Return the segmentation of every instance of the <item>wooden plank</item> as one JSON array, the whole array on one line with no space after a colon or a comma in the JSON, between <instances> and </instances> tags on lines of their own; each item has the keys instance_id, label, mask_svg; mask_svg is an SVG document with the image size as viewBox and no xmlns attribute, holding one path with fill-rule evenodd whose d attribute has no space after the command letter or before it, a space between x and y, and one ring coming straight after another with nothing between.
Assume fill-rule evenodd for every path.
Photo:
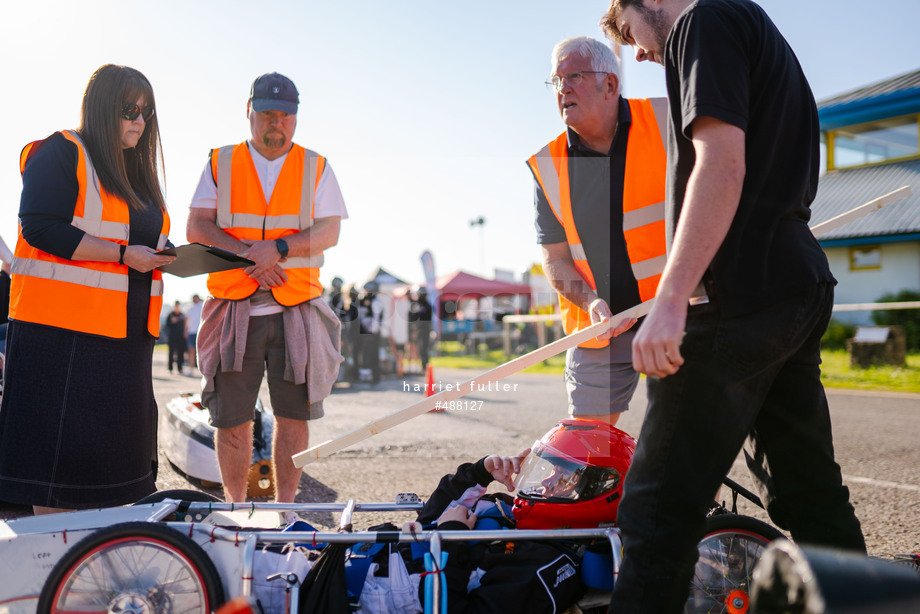
<instances>
[{"instance_id":1,"label":"wooden plank","mask_svg":"<svg viewBox=\"0 0 920 614\"><path fill-rule=\"evenodd\" d=\"M653 304L655 298L618 313L606 321L597 323L496 367L464 382L457 387L450 390L444 390L367 424L335 439L324 442L292 457L295 466L300 467L353 445L370 437L432 410L439 403L443 404L463 396L480 385L484 386L498 381L601 334L628 318L637 318L647 315Z\"/></svg>"},{"instance_id":2,"label":"wooden plank","mask_svg":"<svg viewBox=\"0 0 920 614\"><path fill-rule=\"evenodd\" d=\"M904 186L898 189L828 220L811 228L815 237L819 237L854 220L901 200L913 194L910 186Z\"/></svg>"}]
</instances>

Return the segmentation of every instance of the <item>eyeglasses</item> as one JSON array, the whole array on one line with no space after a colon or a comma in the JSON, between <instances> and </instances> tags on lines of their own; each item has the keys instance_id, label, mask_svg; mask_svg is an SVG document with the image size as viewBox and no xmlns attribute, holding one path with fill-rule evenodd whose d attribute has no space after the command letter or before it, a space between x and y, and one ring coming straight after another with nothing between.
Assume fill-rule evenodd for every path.
<instances>
[{"instance_id":1,"label":"eyeglasses","mask_svg":"<svg viewBox=\"0 0 920 614\"><path fill-rule=\"evenodd\" d=\"M551 87L557 93L562 91L564 82L568 82L572 86L576 86L582 81L584 74L600 74L607 75L612 73L601 71L578 71L563 75L552 75L550 80L545 82L547 86Z\"/></svg>"},{"instance_id":2,"label":"eyeglasses","mask_svg":"<svg viewBox=\"0 0 920 614\"><path fill-rule=\"evenodd\" d=\"M145 122L149 121L153 117L155 110L152 105L141 107L134 103L122 102L121 117L126 120L133 121L140 115L142 115Z\"/></svg>"}]
</instances>

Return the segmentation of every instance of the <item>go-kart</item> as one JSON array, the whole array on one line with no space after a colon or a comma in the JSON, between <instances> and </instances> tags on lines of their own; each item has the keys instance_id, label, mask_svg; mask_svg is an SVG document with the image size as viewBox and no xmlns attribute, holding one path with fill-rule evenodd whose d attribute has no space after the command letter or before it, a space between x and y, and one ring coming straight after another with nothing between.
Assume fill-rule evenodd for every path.
<instances>
[{"instance_id":1,"label":"go-kart","mask_svg":"<svg viewBox=\"0 0 920 614\"><path fill-rule=\"evenodd\" d=\"M360 544L412 542L423 544L435 562L440 560L441 542L452 540L560 540L580 544L606 545L608 583L589 589L578 605L584 611L604 611L619 567L620 539L617 527L585 529L456 531L419 530L410 524L397 531L352 531L355 512L417 512L423 506L416 495L400 495L396 503L244 503L222 503L199 491L165 491L133 506L13 519L0 524L0 614L99 612L144 614L215 611L229 599L261 595L260 604L264 612L301 612L299 590L311 565L309 557L280 554L264 548L295 544L310 550L328 544L350 544L344 555L348 566L362 559ZM753 568L770 541L782 536L778 530L756 519L732 513L726 505L713 505L706 534L699 544L699 555L686 612L748 612ZM279 528L279 512L334 512L340 515L337 531L296 530L299 524ZM427 582L425 612L446 612L446 592L441 585L444 577L435 564ZM735 509L738 495L757 501L756 497L728 479L732 495L731 509Z\"/></svg>"}]
</instances>

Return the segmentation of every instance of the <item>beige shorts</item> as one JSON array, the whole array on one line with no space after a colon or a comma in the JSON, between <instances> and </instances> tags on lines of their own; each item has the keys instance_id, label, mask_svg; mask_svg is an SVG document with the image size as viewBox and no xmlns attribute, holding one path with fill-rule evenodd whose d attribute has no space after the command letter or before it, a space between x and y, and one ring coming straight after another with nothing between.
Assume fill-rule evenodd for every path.
<instances>
[{"instance_id":1,"label":"beige shorts","mask_svg":"<svg viewBox=\"0 0 920 614\"><path fill-rule=\"evenodd\" d=\"M639 375L632 367L631 356L631 347L635 332L630 330L612 339L606 348L592 349L578 347L569 349L566 355L565 378L569 404L568 413L574 417L585 415L607 415L626 411L638 383Z\"/></svg>"}]
</instances>

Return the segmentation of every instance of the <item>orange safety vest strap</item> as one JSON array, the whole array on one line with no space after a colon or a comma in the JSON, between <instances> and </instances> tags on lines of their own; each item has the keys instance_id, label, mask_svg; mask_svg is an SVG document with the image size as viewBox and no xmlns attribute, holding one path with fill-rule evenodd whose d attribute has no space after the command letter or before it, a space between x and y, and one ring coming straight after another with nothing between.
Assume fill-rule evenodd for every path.
<instances>
[{"instance_id":1,"label":"orange safety vest strap","mask_svg":"<svg viewBox=\"0 0 920 614\"><path fill-rule=\"evenodd\" d=\"M112 290L124 292L128 292L128 275L116 272L109 272L90 269L80 266L55 262L22 258L15 258L11 266L11 275L20 275L56 281L61 281L106 290Z\"/></svg>"}]
</instances>

